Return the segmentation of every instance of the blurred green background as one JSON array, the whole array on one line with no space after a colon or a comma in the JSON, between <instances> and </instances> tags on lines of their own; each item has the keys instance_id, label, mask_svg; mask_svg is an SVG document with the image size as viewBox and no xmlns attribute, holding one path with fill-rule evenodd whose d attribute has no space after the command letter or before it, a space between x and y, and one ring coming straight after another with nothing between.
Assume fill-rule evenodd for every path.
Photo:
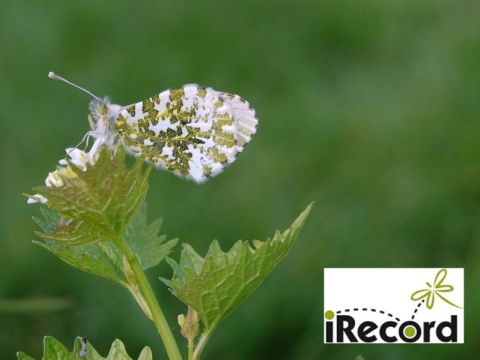
<instances>
[{"instance_id":1,"label":"blurred green background","mask_svg":"<svg viewBox=\"0 0 480 360\"><path fill-rule=\"evenodd\" d=\"M155 331L124 289L71 268L32 243L37 206L27 206L22 193L41 183L68 146L76 145L87 129L87 96L46 78L51 69L101 95L110 95L116 104L131 104L168 88L193 82L242 95L257 109L260 120L258 132L236 163L221 175L201 187L161 171L153 173L149 195L150 216L164 216L164 232L205 252L211 240L217 237L225 250L238 239L267 238L275 228L283 229L313 199L316 206L293 252L265 284L221 326L206 349L205 359L353 359L359 352L367 359L478 359L480 328L480 229L479 224L480 206L480 2L451 0L239 1L66 1L0 0L0 158L1 162L0 197L0 358L12 360L17 349L40 357L42 335L51 334L70 346L75 335L85 335L104 354L114 338L121 338L135 357L143 345L151 345L157 360L165 357ZM323 267L437 267L465 267L466 345L390 346L326 346L322 344ZM149 272L173 325L177 314L185 310L155 278L171 274L168 266L160 266Z\"/></svg>"}]
</instances>

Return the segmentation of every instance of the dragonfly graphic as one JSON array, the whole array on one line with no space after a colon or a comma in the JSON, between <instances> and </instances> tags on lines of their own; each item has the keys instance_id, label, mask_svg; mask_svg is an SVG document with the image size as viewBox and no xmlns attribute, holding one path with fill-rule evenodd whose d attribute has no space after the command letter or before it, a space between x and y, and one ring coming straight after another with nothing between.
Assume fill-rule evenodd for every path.
<instances>
[{"instance_id":1,"label":"dragonfly graphic","mask_svg":"<svg viewBox=\"0 0 480 360\"><path fill-rule=\"evenodd\" d=\"M432 286L430 282L426 282L427 288L418 290L411 294L411 300L417 301L425 299L427 308L432 309L434 305L436 296L450 305L461 309L461 307L455 304L446 298L442 293L452 292L454 289L453 285L443 284L443 283L447 275L447 269L442 269L437 272Z\"/></svg>"}]
</instances>

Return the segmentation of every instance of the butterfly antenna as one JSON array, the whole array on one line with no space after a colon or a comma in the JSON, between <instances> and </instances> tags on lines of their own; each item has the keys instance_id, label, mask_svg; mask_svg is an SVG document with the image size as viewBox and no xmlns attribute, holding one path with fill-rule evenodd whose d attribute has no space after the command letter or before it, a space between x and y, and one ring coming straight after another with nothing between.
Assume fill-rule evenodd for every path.
<instances>
[{"instance_id":1,"label":"butterfly antenna","mask_svg":"<svg viewBox=\"0 0 480 360\"><path fill-rule=\"evenodd\" d=\"M49 72L48 75L49 78L63 82L72 86L82 91L97 100L100 100L100 98L88 90L79 86L79 85L73 83L62 77L58 75L53 72Z\"/></svg>"}]
</instances>

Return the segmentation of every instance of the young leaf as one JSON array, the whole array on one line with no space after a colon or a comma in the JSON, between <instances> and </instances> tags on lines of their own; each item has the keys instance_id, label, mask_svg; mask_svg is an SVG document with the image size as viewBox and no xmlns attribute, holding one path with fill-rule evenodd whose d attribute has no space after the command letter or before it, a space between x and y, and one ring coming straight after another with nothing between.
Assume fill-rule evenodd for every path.
<instances>
[{"instance_id":1,"label":"young leaf","mask_svg":"<svg viewBox=\"0 0 480 360\"><path fill-rule=\"evenodd\" d=\"M96 242L77 245L68 245L62 242L47 240L33 242L43 247L57 256L66 263L88 273L112 280L126 286L127 282L123 273L123 255L112 242ZM34 220L45 233L53 233L57 227L61 217L51 210L46 208L40 208L44 218L34 217Z\"/></svg>"},{"instance_id":2,"label":"young leaf","mask_svg":"<svg viewBox=\"0 0 480 360\"><path fill-rule=\"evenodd\" d=\"M142 159L137 160L133 167L129 168L125 165L125 152L120 147L113 158L107 150L102 151L95 165L89 166L85 171L71 164L68 166L71 171L58 173L63 186L43 186L33 190L47 199L46 205L60 216L62 221L57 224L54 232L37 233L42 239L63 242L69 245L75 245L116 239L123 231L125 226L143 202L148 188L148 178L150 167L144 171Z\"/></svg>"},{"instance_id":3,"label":"young leaf","mask_svg":"<svg viewBox=\"0 0 480 360\"><path fill-rule=\"evenodd\" d=\"M125 158L124 151L119 149L113 159L107 151L103 151L95 164L82 170L71 165L57 174L61 179L60 186L41 187L34 190L47 199L47 209L42 209L43 218L33 218L43 231L36 234L45 241L37 243L56 255L65 262L86 272L120 283L130 291L148 318L152 317L129 263L124 255L125 248L120 247L124 241L145 269L156 265L169 254L177 240L165 241L167 237L158 235L161 222L157 221L149 225L146 221L146 206L142 207L148 186L148 170L143 171L143 160L139 159L132 168L127 168L124 162Z\"/></svg>"},{"instance_id":4,"label":"young leaf","mask_svg":"<svg viewBox=\"0 0 480 360\"><path fill-rule=\"evenodd\" d=\"M148 179L149 169L143 171L143 160L139 159L130 169L125 164L125 152L119 148L114 157L106 150L102 151L95 164L87 167L85 171L70 164L67 171L59 172L58 175L61 179L61 186L39 187L34 190L48 199L46 204L48 208L40 208L44 218L33 218L42 231L35 233L45 241L37 243L61 258L65 262L86 272L112 280L128 287L131 282L126 271L124 255L115 244L116 239L124 238L138 258L145 269L156 265L169 254L177 240L165 241L167 237L158 235L161 221L157 220L148 226L146 219L146 205L142 207L148 187Z\"/></svg>"},{"instance_id":5,"label":"young leaf","mask_svg":"<svg viewBox=\"0 0 480 360\"><path fill-rule=\"evenodd\" d=\"M106 241L72 245L46 239L48 240L34 242L51 252L70 265L88 273L114 281L128 287L128 279L125 273L124 257L113 241ZM168 255L177 242L177 239L165 241L166 235L158 236L162 220L158 219L150 224L146 222L147 207L145 203L132 217L126 227L124 236L131 249L136 253L144 269L154 267ZM41 207L43 218L34 216L34 220L44 233L53 233L58 226L61 218L53 210Z\"/></svg>"},{"instance_id":6,"label":"young leaf","mask_svg":"<svg viewBox=\"0 0 480 360\"><path fill-rule=\"evenodd\" d=\"M129 266L124 256L114 242L106 241L69 246L52 240L44 240L43 242L37 241L33 242L53 253L66 263L85 272L117 282L129 290L147 316L151 319L151 314ZM147 225L145 221L146 213L146 206L143 206L140 215L134 215L127 226L126 237L127 241L137 254L138 258L145 269L156 265L171 252L172 247L176 244L177 240L170 240L164 243L166 236L158 236L158 220L151 225ZM57 215L49 209L42 209L44 218L33 218L44 231L48 231L55 227Z\"/></svg>"},{"instance_id":7,"label":"young leaf","mask_svg":"<svg viewBox=\"0 0 480 360\"><path fill-rule=\"evenodd\" d=\"M292 224L290 228L282 233L277 231L272 238L263 242L255 240L252 248L247 241L239 241L226 253L221 250L218 242L214 241L209 248L207 255L203 258L188 244L184 245L179 264L169 258L169 263L174 271L172 281L165 281L174 295L197 312L204 326L204 334L210 334L221 321L247 298L261 284L274 268L287 254L293 245L313 205L309 205Z\"/></svg>"},{"instance_id":8,"label":"young leaf","mask_svg":"<svg viewBox=\"0 0 480 360\"><path fill-rule=\"evenodd\" d=\"M39 245L56 255L66 263L83 271L117 282L127 287L128 280L125 274L123 255L114 243L110 241L106 241L73 245L47 239L43 241L33 241ZM158 236L162 220L158 219L150 224L146 223L147 206L143 205L131 219L125 230L125 238L128 244L137 255L145 270L159 264L171 251L177 242L177 238L165 242L166 235ZM58 226L60 218L55 212L47 208L41 208L43 218L34 216L34 220L44 233L53 233Z\"/></svg>"},{"instance_id":9,"label":"young leaf","mask_svg":"<svg viewBox=\"0 0 480 360\"><path fill-rule=\"evenodd\" d=\"M78 337L75 339L73 352L71 352L63 345L53 337L47 336L44 339L44 350L42 360L132 360L132 358L128 355L122 342L118 339L113 342L110 351L106 358L102 357L98 353L88 341L84 342L82 338ZM137 360L151 360L153 359L151 351L149 347L144 347ZM33 360L35 359L21 352L17 353L17 360Z\"/></svg>"},{"instance_id":10,"label":"young leaf","mask_svg":"<svg viewBox=\"0 0 480 360\"><path fill-rule=\"evenodd\" d=\"M151 268L159 264L165 257L169 255L172 249L176 244L179 239L173 239L166 242L166 235L159 236L160 230L162 223L162 219L157 219L150 224L147 224L147 207L145 203L131 219L126 228L125 235L125 239L134 253L138 256L144 270Z\"/></svg>"}]
</instances>

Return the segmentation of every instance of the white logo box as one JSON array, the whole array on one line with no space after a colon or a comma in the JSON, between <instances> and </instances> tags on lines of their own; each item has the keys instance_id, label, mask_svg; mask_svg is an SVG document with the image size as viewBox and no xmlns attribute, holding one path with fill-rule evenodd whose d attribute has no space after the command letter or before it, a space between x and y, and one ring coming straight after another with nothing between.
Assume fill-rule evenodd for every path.
<instances>
[{"instance_id":1,"label":"white logo box","mask_svg":"<svg viewBox=\"0 0 480 360\"><path fill-rule=\"evenodd\" d=\"M324 273L324 343L464 343L464 268L325 268Z\"/></svg>"}]
</instances>

